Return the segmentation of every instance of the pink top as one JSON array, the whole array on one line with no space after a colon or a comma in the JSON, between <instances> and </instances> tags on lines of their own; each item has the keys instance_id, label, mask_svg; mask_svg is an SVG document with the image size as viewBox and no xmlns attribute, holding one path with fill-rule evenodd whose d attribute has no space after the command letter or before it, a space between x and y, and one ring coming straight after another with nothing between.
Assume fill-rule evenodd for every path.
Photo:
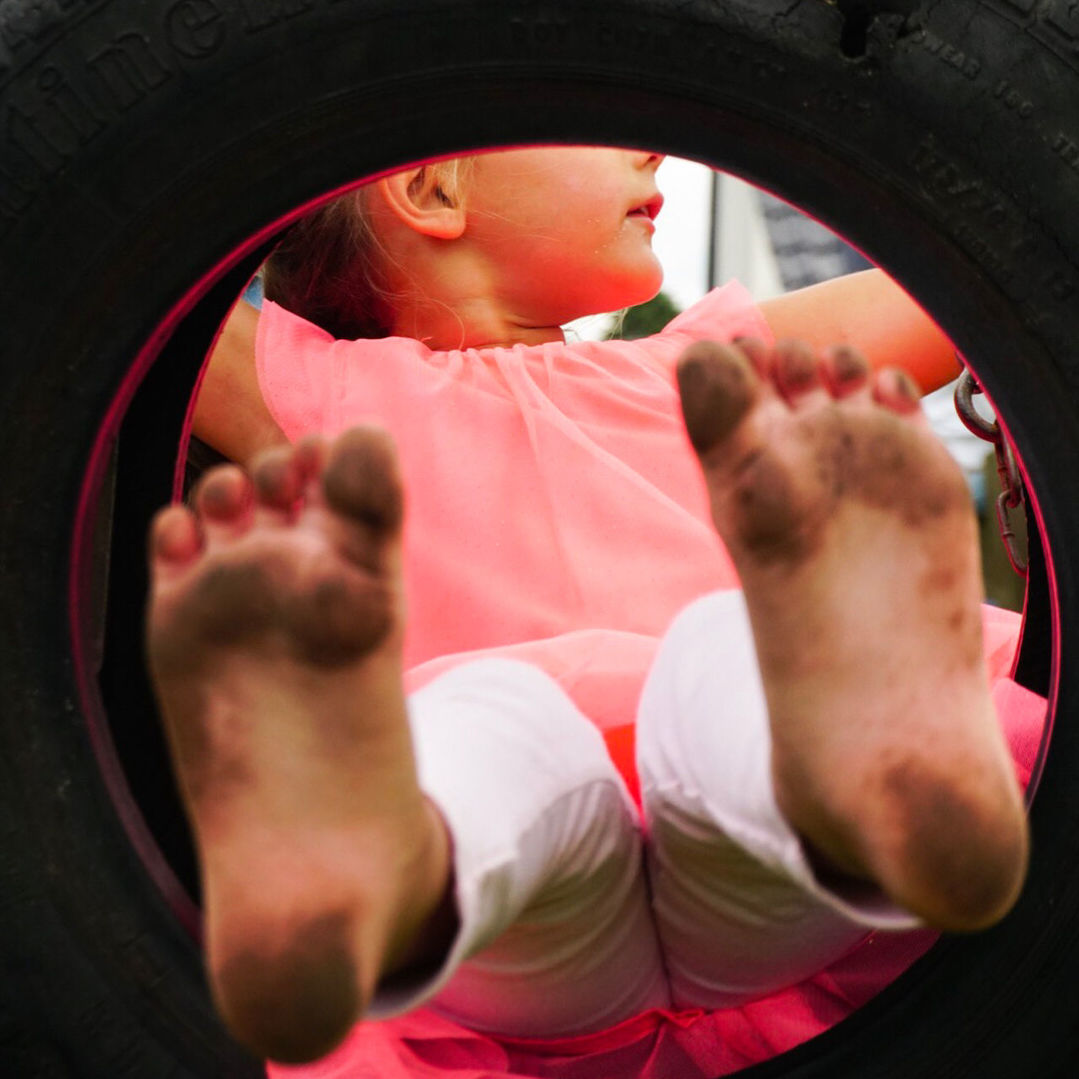
<instances>
[{"instance_id":1,"label":"pink top","mask_svg":"<svg viewBox=\"0 0 1079 1079\"><path fill-rule=\"evenodd\" d=\"M735 570L712 528L701 476L685 438L673 378L673 363L691 340L751 335L771 340L769 327L745 290L734 283L707 295L656 336L637 342L587 342L434 352L415 340L339 341L270 302L263 309L257 337L258 378L269 411L291 441L311 432L334 436L358 422L372 419L394 435L409 496L404 557L410 615L405 653L412 689L450 665L484 654L512 655L546 668L604 733L616 763L635 790L631 729L639 692L659 639L675 614L692 599L718 588L737 587ZM538 1074L563 1079L698 1077L724 1075L792 1047L840 1020L903 971L935 938L923 932L875 935L843 960L806 982L744 1007L717 1012L648 1012L607 1032L566 1041L526 1042L477 1034L423 1010L396 1019L359 1025L341 1048L320 1064L296 1069L270 1065L270 1076L333 1079L442 1077L492 1079ZM1008 680L1020 622L1014 614L986 608L985 631L990 670L1021 780L1028 780L1044 715L1044 702Z\"/></svg>"},{"instance_id":2,"label":"pink top","mask_svg":"<svg viewBox=\"0 0 1079 1079\"><path fill-rule=\"evenodd\" d=\"M263 308L257 346L259 384L271 414L290 440L315 432L333 436L364 419L374 419L396 438L408 497L404 574L410 601L405 657L412 689L458 659L495 649L537 663L555 677L601 730L630 723L657 642L678 610L704 593L737 585L736 573L711 524L704 487L682 427L672 367L686 345L702 337L771 336L767 324L743 288L733 284L709 294L656 336L637 342L589 342L434 352L415 340L337 341L271 302Z\"/></svg>"}]
</instances>

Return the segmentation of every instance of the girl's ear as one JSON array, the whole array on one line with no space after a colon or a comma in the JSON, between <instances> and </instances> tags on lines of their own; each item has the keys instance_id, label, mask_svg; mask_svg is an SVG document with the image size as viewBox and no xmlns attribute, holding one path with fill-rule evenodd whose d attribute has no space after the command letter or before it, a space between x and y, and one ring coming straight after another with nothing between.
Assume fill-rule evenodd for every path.
<instances>
[{"instance_id":1,"label":"girl's ear","mask_svg":"<svg viewBox=\"0 0 1079 1079\"><path fill-rule=\"evenodd\" d=\"M466 216L460 201L452 198L441 188L437 171L424 165L391 175L377 182L376 186L386 204L399 220L417 232L438 239L450 240L459 238L465 230Z\"/></svg>"}]
</instances>

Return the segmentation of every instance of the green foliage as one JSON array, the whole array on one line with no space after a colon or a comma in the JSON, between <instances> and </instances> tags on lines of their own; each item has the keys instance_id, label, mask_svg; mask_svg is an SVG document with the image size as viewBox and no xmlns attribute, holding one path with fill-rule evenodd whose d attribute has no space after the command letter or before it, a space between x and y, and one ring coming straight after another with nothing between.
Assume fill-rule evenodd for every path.
<instances>
[{"instance_id":1,"label":"green foliage","mask_svg":"<svg viewBox=\"0 0 1079 1079\"><path fill-rule=\"evenodd\" d=\"M665 292L660 291L654 298L644 303L627 309L608 334L608 339L636 340L659 332L681 311Z\"/></svg>"}]
</instances>

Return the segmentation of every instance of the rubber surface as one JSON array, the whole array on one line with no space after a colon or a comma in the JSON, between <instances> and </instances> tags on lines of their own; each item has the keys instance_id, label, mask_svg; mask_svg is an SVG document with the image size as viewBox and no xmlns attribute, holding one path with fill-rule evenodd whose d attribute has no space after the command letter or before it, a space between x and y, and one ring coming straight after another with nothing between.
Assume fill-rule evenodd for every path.
<instances>
[{"instance_id":1,"label":"rubber surface","mask_svg":"<svg viewBox=\"0 0 1079 1079\"><path fill-rule=\"evenodd\" d=\"M1040 633L1055 643L1038 668L1055 701L1052 743L1032 810L1035 864L1017 911L991 933L943 944L878 999L822 1038L747 1073L757 1076L1038 1078L1072 1073L1079 1062L1075 1017L1079 1012L1079 659L1073 639L1079 601L1073 560L1053 553L1079 550L1079 423L1079 302L1079 9L1069 0L723 0L0 0L0 392L8 410L0 435L0 701L0 1075L124 1079L260 1075L217 1026L203 985L181 836L169 836L169 792L138 689L139 585L145 515L168 496L187 397L211 333L275 227L305 204L360 177L433 155L531 141L605 142L673 152L727 167L797 203L840 232L912 290L967 354L1019 449L1048 555ZM103 575L111 548L111 577L134 582L118 599Z\"/></svg>"}]
</instances>

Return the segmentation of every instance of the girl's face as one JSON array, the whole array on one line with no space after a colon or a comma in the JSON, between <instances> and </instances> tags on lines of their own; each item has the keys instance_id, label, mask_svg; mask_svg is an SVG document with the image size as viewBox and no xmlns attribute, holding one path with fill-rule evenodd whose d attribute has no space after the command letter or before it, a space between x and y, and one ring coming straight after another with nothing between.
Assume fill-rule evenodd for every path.
<instances>
[{"instance_id":1,"label":"girl's face","mask_svg":"<svg viewBox=\"0 0 1079 1079\"><path fill-rule=\"evenodd\" d=\"M612 311L651 299L662 285L662 270L651 248L655 220L663 201L656 185L656 172L664 157L646 152L594 147L539 147L477 155L464 199L468 217L467 232L497 270L496 288L536 325L559 325L584 315Z\"/></svg>"}]
</instances>

